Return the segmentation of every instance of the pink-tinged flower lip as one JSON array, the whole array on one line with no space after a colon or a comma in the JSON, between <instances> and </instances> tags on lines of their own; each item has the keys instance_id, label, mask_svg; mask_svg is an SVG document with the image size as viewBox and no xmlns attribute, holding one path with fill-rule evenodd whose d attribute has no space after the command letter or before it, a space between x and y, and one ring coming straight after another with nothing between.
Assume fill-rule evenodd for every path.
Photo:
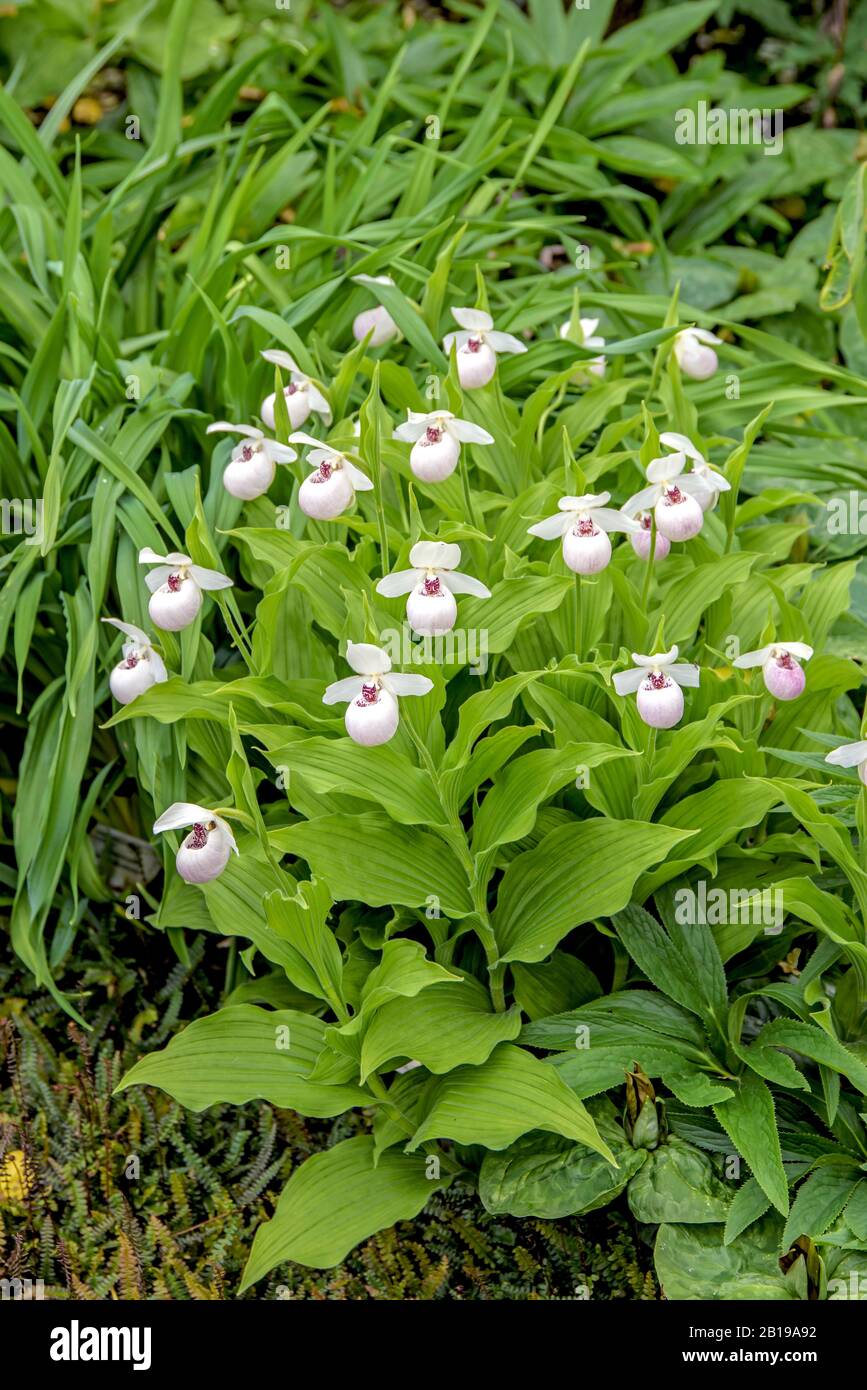
<instances>
[{"instance_id":1,"label":"pink-tinged flower lip","mask_svg":"<svg viewBox=\"0 0 867 1390\"><path fill-rule=\"evenodd\" d=\"M284 395L290 396L295 394L299 388L295 383L291 382L284 387Z\"/></svg>"},{"instance_id":2,"label":"pink-tinged flower lip","mask_svg":"<svg viewBox=\"0 0 867 1390\"><path fill-rule=\"evenodd\" d=\"M181 574L174 573L168 576L167 585L172 594L180 590L183 580Z\"/></svg>"},{"instance_id":3,"label":"pink-tinged flower lip","mask_svg":"<svg viewBox=\"0 0 867 1390\"><path fill-rule=\"evenodd\" d=\"M322 460L316 473L312 475L310 480L314 483L321 483L329 480L332 475L333 467L331 463L327 460Z\"/></svg>"},{"instance_id":4,"label":"pink-tinged flower lip","mask_svg":"<svg viewBox=\"0 0 867 1390\"><path fill-rule=\"evenodd\" d=\"M241 451L241 459L246 462L253 458L254 451L250 445L244 445Z\"/></svg>"},{"instance_id":5,"label":"pink-tinged flower lip","mask_svg":"<svg viewBox=\"0 0 867 1390\"><path fill-rule=\"evenodd\" d=\"M435 575L424 578L424 595L433 596L441 594L441 585L439 577Z\"/></svg>"},{"instance_id":6,"label":"pink-tinged flower lip","mask_svg":"<svg viewBox=\"0 0 867 1390\"><path fill-rule=\"evenodd\" d=\"M202 849L207 845L208 837L208 832L204 824L197 822L193 825L192 832L186 841L186 847L190 849Z\"/></svg>"},{"instance_id":7,"label":"pink-tinged flower lip","mask_svg":"<svg viewBox=\"0 0 867 1390\"><path fill-rule=\"evenodd\" d=\"M363 683L361 692L362 698L357 702L361 707L365 704L371 704L376 702L378 695L378 690L377 683Z\"/></svg>"},{"instance_id":8,"label":"pink-tinged flower lip","mask_svg":"<svg viewBox=\"0 0 867 1390\"><path fill-rule=\"evenodd\" d=\"M643 513L639 519L643 529L649 531L652 525L652 518L650 513Z\"/></svg>"},{"instance_id":9,"label":"pink-tinged flower lip","mask_svg":"<svg viewBox=\"0 0 867 1390\"><path fill-rule=\"evenodd\" d=\"M426 429L425 439L428 444L436 444L440 442L443 432L441 428L429 425Z\"/></svg>"},{"instance_id":10,"label":"pink-tinged flower lip","mask_svg":"<svg viewBox=\"0 0 867 1390\"><path fill-rule=\"evenodd\" d=\"M575 527L576 534L586 537L597 535L597 529L590 517L579 517Z\"/></svg>"},{"instance_id":11,"label":"pink-tinged flower lip","mask_svg":"<svg viewBox=\"0 0 867 1390\"><path fill-rule=\"evenodd\" d=\"M134 653L130 653L126 658L123 664L127 669L133 669L139 664L139 657Z\"/></svg>"},{"instance_id":12,"label":"pink-tinged flower lip","mask_svg":"<svg viewBox=\"0 0 867 1390\"><path fill-rule=\"evenodd\" d=\"M791 655L788 651L784 650L776 654L776 659L777 665L786 669L793 669L796 663Z\"/></svg>"},{"instance_id":13,"label":"pink-tinged flower lip","mask_svg":"<svg viewBox=\"0 0 867 1390\"><path fill-rule=\"evenodd\" d=\"M481 349L482 345L482 338L472 337L467 340L466 347L468 351L475 353Z\"/></svg>"},{"instance_id":14,"label":"pink-tinged flower lip","mask_svg":"<svg viewBox=\"0 0 867 1390\"><path fill-rule=\"evenodd\" d=\"M664 496L667 505L675 505L684 502L684 496L677 484L673 484L666 489Z\"/></svg>"},{"instance_id":15,"label":"pink-tinged flower lip","mask_svg":"<svg viewBox=\"0 0 867 1390\"><path fill-rule=\"evenodd\" d=\"M658 690L663 689L671 683L662 673L654 672L648 678L648 683L653 689Z\"/></svg>"}]
</instances>

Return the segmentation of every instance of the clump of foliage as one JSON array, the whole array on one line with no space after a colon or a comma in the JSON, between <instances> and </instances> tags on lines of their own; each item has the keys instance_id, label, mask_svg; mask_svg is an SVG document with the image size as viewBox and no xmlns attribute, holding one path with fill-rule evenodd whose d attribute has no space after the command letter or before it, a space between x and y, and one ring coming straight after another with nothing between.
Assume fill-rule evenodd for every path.
<instances>
[{"instance_id":1,"label":"clump of foliage","mask_svg":"<svg viewBox=\"0 0 867 1390\"><path fill-rule=\"evenodd\" d=\"M653 7L625 26L609 2L582 9L494 0L406 24L396 48L394 8L293 9L283 27L230 17L231 64L216 82L192 61L208 6L181 0L113 16L107 43L31 125L11 87L0 89L0 165L6 176L0 467L9 498L39 499L38 526L3 551L4 696L19 727L1 783L17 864L6 868L12 948L81 1030L90 1021L68 973L77 930L113 908L166 933L184 970L194 972L207 935L235 941L223 1003L119 1074L109 1057L82 1091L104 1144L109 1090L155 1085L193 1113L263 1098L283 1114L332 1123L328 1144L292 1168L276 1206L268 1195L285 1155L265 1123L230 1240L246 1239L246 1210L266 1200L240 1288L375 1248L389 1288L435 1297L451 1274L378 1234L425 1211L477 1243L467 1287L509 1283L483 1227L507 1219L544 1234L620 1200L655 1237L656 1275L668 1297L833 1297L867 1247L865 1006L867 881L861 691L867 632L859 499L865 442L864 169L857 130L833 127L795 80L772 88L785 134L724 118L758 100L749 78L726 66L712 1ZM67 124L86 85L121 51L141 57L84 141ZM146 1240L109 1184L123 1288L139 1279L130 1251ZM545 1269L524 1232L514 1248L523 1287L549 1293L561 1267ZM695 135L711 106L737 134L723 141ZM634 1294L653 1290L642 1268L621 1276ZM475 1190L486 1217L450 1205ZM220 1259L211 1273L196 1286L221 1296ZM172 1107L172 1143L191 1143Z\"/></svg>"}]
</instances>

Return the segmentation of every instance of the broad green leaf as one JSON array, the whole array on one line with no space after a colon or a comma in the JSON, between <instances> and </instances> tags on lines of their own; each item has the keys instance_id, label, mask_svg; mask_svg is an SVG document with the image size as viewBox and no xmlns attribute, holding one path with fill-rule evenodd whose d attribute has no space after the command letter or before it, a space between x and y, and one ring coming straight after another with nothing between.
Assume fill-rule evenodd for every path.
<instances>
[{"instance_id":1,"label":"broad green leaf","mask_svg":"<svg viewBox=\"0 0 867 1390\"><path fill-rule=\"evenodd\" d=\"M789 1209L787 1181L781 1158L780 1143L773 1100L770 1090L760 1078L748 1072L741 1077L736 1094L730 1099L716 1104L713 1108L717 1119L731 1139L736 1149L748 1164L754 1177L775 1208L785 1216Z\"/></svg>"}]
</instances>

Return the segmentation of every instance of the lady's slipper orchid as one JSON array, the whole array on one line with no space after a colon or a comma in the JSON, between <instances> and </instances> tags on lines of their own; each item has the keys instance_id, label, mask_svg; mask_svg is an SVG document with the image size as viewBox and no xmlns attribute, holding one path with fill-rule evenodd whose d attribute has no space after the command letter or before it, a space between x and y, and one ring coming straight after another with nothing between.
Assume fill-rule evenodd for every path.
<instances>
[{"instance_id":1,"label":"lady's slipper orchid","mask_svg":"<svg viewBox=\"0 0 867 1390\"><path fill-rule=\"evenodd\" d=\"M489 383L495 374L497 353L522 353L527 351L527 345L511 334L494 330L492 318L486 311L470 308L454 308L450 312L462 331L447 334L443 341L444 350L449 354L453 343L457 346L456 359L460 384L465 389L477 389Z\"/></svg>"},{"instance_id":2,"label":"lady's slipper orchid","mask_svg":"<svg viewBox=\"0 0 867 1390\"><path fill-rule=\"evenodd\" d=\"M150 637L141 628L114 618L102 618L103 622L110 624L125 634L127 638L122 647L122 659L113 669L109 678L109 686L114 697L120 704L125 705L156 683L164 683L169 677L161 656L154 650Z\"/></svg>"},{"instance_id":3,"label":"lady's slipper orchid","mask_svg":"<svg viewBox=\"0 0 867 1390\"><path fill-rule=\"evenodd\" d=\"M423 675L391 673L391 660L386 652L372 644L348 642L346 654L347 662L357 674L328 685L322 701L328 705L347 702L345 721L346 731L352 740L363 746L377 746L390 740L396 731L399 721L398 697L424 695L432 688L433 682Z\"/></svg>"},{"instance_id":4,"label":"lady's slipper orchid","mask_svg":"<svg viewBox=\"0 0 867 1390\"><path fill-rule=\"evenodd\" d=\"M613 676L614 688L620 696L636 692L638 713L643 721L651 728L668 729L678 723L683 714L684 700L681 687L695 687L699 685L700 672L697 665L677 661L678 647L674 645L668 652L649 655L631 653L635 666Z\"/></svg>"},{"instance_id":5,"label":"lady's slipper orchid","mask_svg":"<svg viewBox=\"0 0 867 1390\"><path fill-rule=\"evenodd\" d=\"M706 495L697 497L704 512L715 507L720 493L730 491L731 486L727 479L706 459L688 437L676 432L665 432L659 436L660 443L689 457L692 461L692 475L699 477L706 486L707 490Z\"/></svg>"},{"instance_id":6,"label":"lady's slipper orchid","mask_svg":"<svg viewBox=\"0 0 867 1390\"><path fill-rule=\"evenodd\" d=\"M648 511L641 511L635 518L639 525L639 530L630 534L630 541L633 549L637 556L645 561L650 559L652 543L652 514ZM671 543L667 538L657 531L655 547L653 549L654 563L664 559L670 553Z\"/></svg>"},{"instance_id":7,"label":"lady's slipper orchid","mask_svg":"<svg viewBox=\"0 0 867 1390\"><path fill-rule=\"evenodd\" d=\"M207 426L207 434L226 432L244 435L247 442L240 443L233 449L230 461L223 473L223 486L234 497L245 500L252 500L266 493L274 479L277 463L289 463L297 457L296 451L266 437L262 431L255 427L219 421Z\"/></svg>"},{"instance_id":8,"label":"lady's slipper orchid","mask_svg":"<svg viewBox=\"0 0 867 1390\"><path fill-rule=\"evenodd\" d=\"M282 388L291 428L295 430L302 428L312 411L320 415L325 426L331 425L332 413L329 404L313 381L302 372L288 352L282 350L269 350L260 353L265 360L288 371L290 381ZM260 411L261 418L270 430L276 429L274 408L276 393L272 392L262 403Z\"/></svg>"},{"instance_id":9,"label":"lady's slipper orchid","mask_svg":"<svg viewBox=\"0 0 867 1390\"><path fill-rule=\"evenodd\" d=\"M599 495L565 496L558 501L559 512L528 528L529 534L548 540L562 536L562 554L567 567L577 574L586 575L596 574L605 568L611 559L612 550L608 532L639 532L639 523L622 512L606 506L611 496L607 492Z\"/></svg>"},{"instance_id":10,"label":"lady's slipper orchid","mask_svg":"<svg viewBox=\"0 0 867 1390\"><path fill-rule=\"evenodd\" d=\"M718 344L723 340L707 330L695 327L682 330L675 336L673 348L675 357L682 372L693 380L704 380L713 375L718 366L718 358L712 344Z\"/></svg>"},{"instance_id":11,"label":"lady's slipper orchid","mask_svg":"<svg viewBox=\"0 0 867 1390\"><path fill-rule=\"evenodd\" d=\"M329 520L336 518L353 505L356 491L372 491L375 484L346 455L309 435L299 431L290 435L290 442L311 445L306 461L314 470L299 488L298 502L302 511L312 519Z\"/></svg>"},{"instance_id":12,"label":"lady's slipper orchid","mask_svg":"<svg viewBox=\"0 0 867 1390\"><path fill-rule=\"evenodd\" d=\"M461 554L460 545L441 542L419 542L412 547L409 557L412 568L385 576L376 586L377 592L387 597L408 594L406 616L412 630L421 635L440 635L453 629L457 616L456 593L468 593L483 598L490 597L490 591L479 581L456 570Z\"/></svg>"},{"instance_id":13,"label":"lady's slipper orchid","mask_svg":"<svg viewBox=\"0 0 867 1390\"><path fill-rule=\"evenodd\" d=\"M701 530L704 518L703 503L708 494L708 485L695 474L684 476L685 456L681 451L651 461L647 466L646 475L650 486L637 493L624 504L623 512L632 517L651 506L654 508L658 532L669 541L684 541L694 538Z\"/></svg>"},{"instance_id":14,"label":"lady's slipper orchid","mask_svg":"<svg viewBox=\"0 0 867 1390\"><path fill-rule=\"evenodd\" d=\"M231 829L226 821L212 811L196 804L179 802L172 805L158 818L153 827L155 833L192 826L192 831L183 841L176 854L176 867L184 882L195 884L207 882L219 876L226 867L231 853L240 854Z\"/></svg>"},{"instance_id":15,"label":"lady's slipper orchid","mask_svg":"<svg viewBox=\"0 0 867 1390\"><path fill-rule=\"evenodd\" d=\"M599 319L579 319L580 337L578 345L588 348L595 347L604 347L606 341L603 337L596 335ZM580 380L586 371L599 378L604 376L606 368L606 359L603 354L599 356L579 363L574 380ZM560 338L572 340L571 325L571 320L568 320L560 326L559 334Z\"/></svg>"},{"instance_id":16,"label":"lady's slipper orchid","mask_svg":"<svg viewBox=\"0 0 867 1390\"><path fill-rule=\"evenodd\" d=\"M762 666L764 684L771 695L780 700L791 700L800 696L805 686L805 675L799 661L808 661L813 656L813 648L806 644L798 642L772 644L743 654L733 661L733 666L740 669Z\"/></svg>"},{"instance_id":17,"label":"lady's slipper orchid","mask_svg":"<svg viewBox=\"0 0 867 1390\"><path fill-rule=\"evenodd\" d=\"M139 563L157 565L144 579L151 593L149 604L149 615L156 626L167 631L180 631L191 624L202 606L202 591L219 590L232 587L232 581L225 574L196 565L189 556L173 552L163 557L147 546L139 552Z\"/></svg>"},{"instance_id":18,"label":"lady's slipper orchid","mask_svg":"<svg viewBox=\"0 0 867 1390\"><path fill-rule=\"evenodd\" d=\"M400 329L390 314L384 306L378 304L375 308L361 312L353 321L352 332L356 341L361 342L371 333L370 345L374 347L382 346L400 336ZM351 277L356 283L394 285L394 280L388 276L370 276L362 274Z\"/></svg>"},{"instance_id":19,"label":"lady's slipper orchid","mask_svg":"<svg viewBox=\"0 0 867 1390\"><path fill-rule=\"evenodd\" d=\"M455 417L452 412L440 410L429 413L409 412L409 418L394 431L394 438L404 442L413 442L413 447L410 454L410 466L416 477L425 482L439 482L451 475L457 466L462 442L489 445L494 443L494 437L478 425Z\"/></svg>"},{"instance_id":20,"label":"lady's slipper orchid","mask_svg":"<svg viewBox=\"0 0 867 1390\"><path fill-rule=\"evenodd\" d=\"M867 741L859 741L851 743L843 744L827 754L824 760L829 764L845 768L856 767L862 784L867 785Z\"/></svg>"}]
</instances>

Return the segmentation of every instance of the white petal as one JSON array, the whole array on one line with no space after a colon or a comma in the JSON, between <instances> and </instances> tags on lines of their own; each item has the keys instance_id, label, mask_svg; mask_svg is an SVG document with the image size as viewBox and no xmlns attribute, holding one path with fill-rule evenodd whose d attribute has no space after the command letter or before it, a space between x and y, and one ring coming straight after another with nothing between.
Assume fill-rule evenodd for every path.
<instances>
[{"instance_id":1,"label":"white petal","mask_svg":"<svg viewBox=\"0 0 867 1390\"><path fill-rule=\"evenodd\" d=\"M452 308L452 316L461 328L473 332L489 332L493 327L493 320L487 312L472 308Z\"/></svg>"},{"instance_id":2,"label":"white petal","mask_svg":"<svg viewBox=\"0 0 867 1390\"><path fill-rule=\"evenodd\" d=\"M593 522L605 532L638 532L643 529L639 523L619 510L605 507L592 508L590 514Z\"/></svg>"},{"instance_id":3,"label":"white petal","mask_svg":"<svg viewBox=\"0 0 867 1390\"><path fill-rule=\"evenodd\" d=\"M355 643L348 641L345 659L354 671L362 675L370 675L381 674L391 670L391 661L389 655L383 650L373 644L363 643Z\"/></svg>"},{"instance_id":4,"label":"white petal","mask_svg":"<svg viewBox=\"0 0 867 1390\"><path fill-rule=\"evenodd\" d=\"M647 664L651 666L657 666L660 668L670 665L678 658L679 648L675 645L667 651L662 653L655 653L649 656L644 656L640 654L632 653L633 660L638 664Z\"/></svg>"},{"instance_id":5,"label":"white petal","mask_svg":"<svg viewBox=\"0 0 867 1390\"><path fill-rule=\"evenodd\" d=\"M207 434L222 432L229 432L256 439L264 439L263 431L255 427L222 421L217 421L209 425L206 430Z\"/></svg>"},{"instance_id":6,"label":"white petal","mask_svg":"<svg viewBox=\"0 0 867 1390\"><path fill-rule=\"evenodd\" d=\"M392 597L408 593L413 589L423 576L417 568L392 573L383 577L376 585L376 592L386 597Z\"/></svg>"},{"instance_id":7,"label":"white petal","mask_svg":"<svg viewBox=\"0 0 867 1390\"><path fill-rule=\"evenodd\" d=\"M158 833L163 831L182 828L197 823L208 822L214 819L213 811L193 803L175 802L154 823L153 832Z\"/></svg>"},{"instance_id":8,"label":"white petal","mask_svg":"<svg viewBox=\"0 0 867 1390\"><path fill-rule=\"evenodd\" d=\"M572 524L574 519L574 514L559 511L556 515L550 516L528 528L528 534L547 540L551 540L561 537Z\"/></svg>"},{"instance_id":9,"label":"white petal","mask_svg":"<svg viewBox=\"0 0 867 1390\"><path fill-rule=\"evenodd\" d=\"M626 516L633 516L642 511L650 509L654 505L661 495L661 487L658 483L639 491L623 504L622 510Z\"/></svg>"},{"instance_id":10,"label":"white petal","mask_svg":"<svg viewBox=\"0 0 867 1390\"><path fill-rule=\"evenodd\" d=\"M860 741L852 743L843 744L826 755L825 761L830 764L842 767L851 767L856 766L867 759L867 741Z\"/></svg>"},{"instance_id":11,"label":"white petal","mask_svg":"<svg viewBox=\"0 0 867 1390\"><path fill-rule=\"evenodd\" d=\"M208 591L225 589L233 586L233 581L223 573L193 564L189 568L189 574L200 589Z\"/></svg>"},{"instance_id":12,"label":"white petal","mask_svg":"<svg viewBox=\"0 0 867 1390\"><path fill-rule=\"evenodd\" d=\"M496 353L526 353L528 349L527 344L511 334L498 331L488 331L485 336L485 340Z\"/></svg>"},{"instance_id":13,"label":"white petal","mask_svg":"<svg viewBox=\"0 0 867 1390\"><path fill-rule=\"evenodd\" d=\"M237 856L240 853L237 846L233 832L228 822L221 817L214 815L213 818L219 831L228 840L231 849Z\"/></svg>"},{"instance_id":14,"label":"white petal","mask_svg":"<svg viewBox=\"0 0 867 1390\"><path fill-rule=\"evenodd\" d=\"M329 705L337 703L347 703L356 698L361 692L364 680L357 676L342 679L329 685L323 696L323 703Z\"/></svg>"},{"instance_id":15,"label":"white petal","mask_svg":"<svg viewBox=\"0 0 867 1390\"><path fill-rule=\"evenodd\" d=\"M392 673L383 679L383 686L393 694L400 697L425 695L434 687L431 678L416 674Z\"/></svg>"},{"instance_id":16,"label":"white petal","mask_svg":"<svg viewBox=\"0 0 867 1390\"><path fill-rule=\"evenodd\" d=\"M774 644L770 644L760 649L756 649L742 654L733 661L732 666L739 669L746 669L762 665L768 660L773 650Z\"/></svg>"},{"instance_id":17,"label":"white petal","mask_svg":"<svg viewBox=\"0 0 867 1390\"><path fill-rule=\"evenodd\" d=\"M354 282L367 285L373 284L390 285L394 285L394 281L391 277L386 275L378 276L372 276L365 274L358 274L350 277Z\"/></svg>"},{"instance_id":18,"label":"white petal","mask_svg":"<svg viewBox=\"0 0 867 1390\"><path fill-rule=\"evenodd\" d=\"M808 645L800 642L778 642L776 645L782 648L798 660L806 661L812 657L814 649Z\"/></svg>"},{"instance_id":19,"label":"white petal","mask_svg":"<svg viewBox=\"0 0 867 1390\"><path fill-rule=\"evenodd\" d=\"M174 567L169 565L162 565L150 571L145 577L145 583L151 593L155 592L164 585L172 574L176 572Z\"/></svg>"},{"instance_id":20,"label":"white petal","mask_svg":"<svg viewBox=\"0 0 867 1390\"><path fill-rule=\"evenodd\" d=\"M445 353L449 355L451 351L452 345L455 345L458 351L465 346L473 335L467 331L461 331L444 335L443 344Z\"/></svg>"},{"instance_id":21,"label":"white petal","mask_svg":"<svg viewBox=\"0 0 867 1390\"><path fill-rule=\"evenodd\" d=\"M422 541L415 544L410 551L409 558L411 564L417 568L454 569L460 562L461 554L460 545L438 541Z\"/></svg>"},{"instance_id":22,"label":"white petal","mask_svg":"<svg viewBox=\"0 0 867 1390\"><path fill-rule=\"evenodd\" d=\"M344 458L343 466L347 473L354 489L357 491L369 491L374 489L374 484L365 473L349 460Z\"/></svg>"},{"instance_id":23,"label":"white petal","mask_svg":"<svg viewBox=\"0 0 867 1390\"><path fill-rule=\"evenodd\" d=\"M659 435L660 443L674 450L682 453L695 460L704 461L703 456L694 444L685 435L675 432L666 432Z\"/></svg>"},{"instance_id":24,"label":"white petal","mask_svg":"<svg viewBox=\"0 0 867 1390\"><path fill-rule=\"evenodd\" d=\"M290 447L282 445L276 441L270 440L265 440L263 447L267 456L277 463L287 463L296 460L298 456L296 451Z\"/></svg>"},{"instance_id":25,"label":"white petal","mask_svg":"<svg viewBox=\"0 0 867 1390\"><path fill-rule=\"evenodd\" d=\"M682 687L698 687L700 683L700 669L697 665L689 663L678 663L674 665L667 665L663 667L666 674Z\"/></svg>"},{"instance_id":26,"label":"white petal","mask_svg":"<svg viewBox=\"0 0 867 1390\"><path fill-rule=\"evenodd\" d=\"M411 418L394 429L393 438L402 442L417 442L426 432L429 416L422 416L416 419Z\"/></svg>"},{"instance_id":27,"label":"white petal","mask_svg":"<svg viewBox=\"0 0 867 1390\"><path fill-rule=\"evenodd\" d=\"M470 422L455 418L451 418L446 425L447 432L460 441L483 445L489 445L495 442L494 436L480 426Z\"/></svg>"},{"instance_id":28,"label":"white petal","mask_svg":"<svg viewBox=\"0 0 867 1390\"><path fill-rule=\"evenodd\" d=\"M102 618L101 621L110 624L126 635L130 637L142 647L150 648L152 639L143 630L136 626L113 618Z\"/></svg>"},{"instance_id":29,"label":"white petal","mask_svg":"<svg viewBox=\"0 0 867 1390\"><path fill-rule=\"evenodd\" d=\"M470 576L454 570L441 576L443 584L454 594L466 593L483 598L491 597L491 591L480 581Z\"/></svg>"},{"instance_id":30,"label":"white petal","mask_svg":"<svg viewBox=\"0 0 867 1390\"><path fill-rule=\"evenodd\" d=\"M332 416L331 408L327 400L324 396L314 384L310 383L307 389L309 402L311 407L314 412L321 415L323 419L323 423L328 426L331 422Z\"/></svg>"},{"instance_id":31,"label":"white petal","mask_svg":"<svg viewBox=\"0 0 867 1390\"><path fill-rule=\"evenodd\" d=\"M664 483L679 477L683 472L685 465L685 456L681 451L651 461L647 466L646 475L649 483Z\"/></svg>"},{"instance_id":32,"label":"white petal","mask_svg":"<svg viewBox=\"0 0 867 1390\"><path fill-rule=\"evenodd\" d=\"M647 670L638 667L629 669L613 676L613 682L616 692L621 696L636 692L641 684L647 678Z\"/></svg>"},{"instance_id":33,"label":"white petal","mask_svg":"<svg viewBox=\"0 0 867 1390\"><path fill-rule=\"evenodd\" d=\"M168 672L162 657L150 646L148 658L154 677L155 683L164 683L168 678Z\"/></svg>"},{"instance_id":34,"label":"white petal","mask_svg":"<svg viewBox=\"0 0 867 1390\"><path fill-rule=\"evenodd\" d=\"M300 369L289 353L284 350L276 349L270 349L261 352L261 356L267 361L291 372L301 374Z\"/></svg>"},{"instance_id":35,"label":"white petal","mask_svg":"<svg viewBox=\"0 0 867 1390\"><path fill-rule=\"evenodd\" d=\"M602 494L587 494L579 496L567 496L561 497L558 503L558 508L562 511L590 511L598 507L604 507L610 500L610 493L606 492Z\"/></svg>"},{"instance_id":36,"label":"white petal","mask_svg":"<svg viewBox=\"0 0 867 1390\"><path fill-rule=\"evenodd\" d=\"M588 319L580 318L579 322L585 345L589 337L594 334L599 323L599 319Z\"/></svg>"},{"instance_id":37,"label":"white petal","mask_svg":"<svg viewBox=\"0 0 867 1390\"><path fill-rule=\"evenodd\" d=\"M328 444L310 435L303 431L296 431L288 436L289 443L300 443L326 452L332 455L340 456L338 451Z\"/></svg>"},{"instance_id":38,"label":"white petal","mask_svg":"<svg viewBox=\"0 0 867 1390\"><path fill-rule=\"evenodd\" d=\"M711 344L720 344L723 340L708 330L700 328L692 328L689 332L693 337L701 342Z\"/></svg>"}]
</instances>

